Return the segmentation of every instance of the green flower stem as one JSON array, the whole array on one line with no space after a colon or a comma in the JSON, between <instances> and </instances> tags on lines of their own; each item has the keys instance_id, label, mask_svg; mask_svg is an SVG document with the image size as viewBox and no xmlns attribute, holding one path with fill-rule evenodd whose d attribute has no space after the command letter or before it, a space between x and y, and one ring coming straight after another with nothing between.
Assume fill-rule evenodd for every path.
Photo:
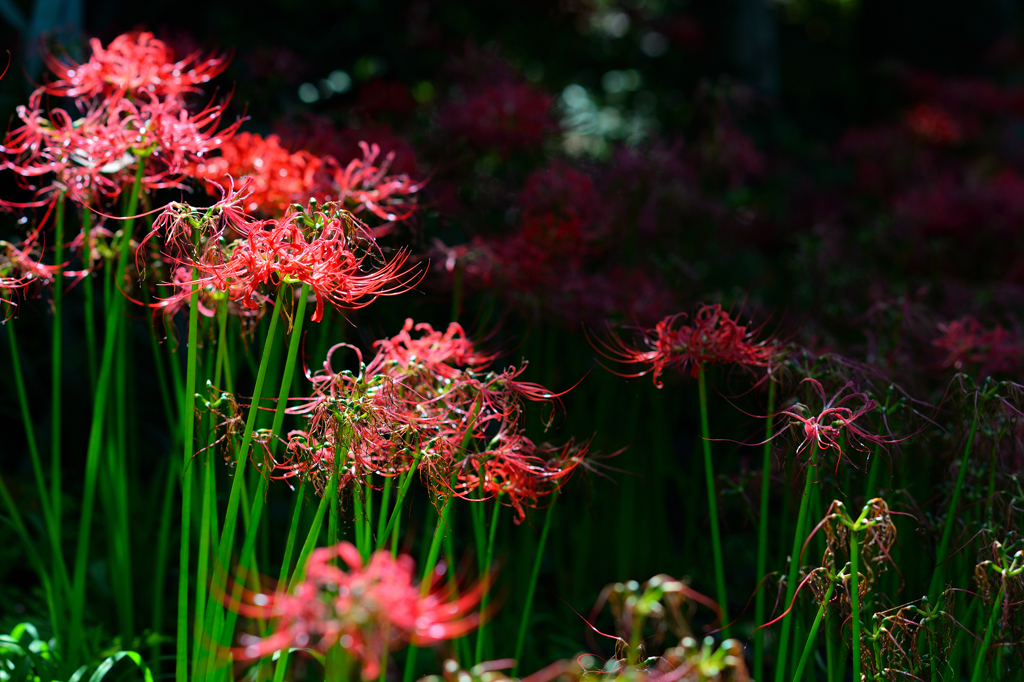
<instances>
[{"instance_id":1,"label":"green flower stem","mask_svg":"<svg viewBox=\"0 0 1024 682\"><path fill-rule=\"evenodd\" d=\"M984 636L979 650L975 658L975 664L971 680L971 682L980 682L983 678L983 671L985 667L985 662L988 649L991 642L993 631L998 620L1001 605L1005 589L1005 583L1001 582L1000 589L997 594L986 628Z\"/></svg>"},{"instance_id":2,"label":"green flower stem","mask_svg":"<svg viewBox=\"0 0 1024 682\"><path fill-rule=\"evenodd\" d=\"M54 272L53 293L53 306L54 312L52 334L51 357L51 480L50 502L53 536L50 541L55 548L61 547L62 510L62 468L61 464L62 402L62 326L63 274L62 270L64 241L65 195L62 190L56 199L54 249L54 262L58 269ZM57 576L63 563L62 555L55 552L52 558L53 566L53 577ZM59 597L59 591L54 595Z\"/></svg>"},{"instance_id":3,"label":"green flower stem","mask_svg":"<svg viewBox=\"0 0 1024 682\"><path fill-rule=\"evenodd\" d=\"M492 515L485 558L483 565L486 572L481 574L481 578L485 583L480 605L481 621L478 629L474 661L474 665L480 664L483 660L487 627L487 608L492 587L491 583L492 575L489 569L492 563L496 531L500 514L501 507L500 494L495 499L495 507Z\"/></svg>"},{"instance_id":4,"label":"green flower stem","mask_svg":"<svg viewBox=\"0 0 1024 682\"><path fill-rule=\"evenodd\" d=\"M164 599L164 591L173 502L176 479L179 468L177 460L172 457L168 460L168 466L165 474L160 516L157 538L154 567L153 594L153 628L156 633L163 633ZM159 677L161 662L160 650L162 645L157 640L152 645L150 659L153 663L154 674Z\"/></svg>"},{"instance_id":5,"label":"green flower stem","mask_svg":"<svg viewBox=\"0 0 1024 682\"><path fill-rule=\"evenodd\" d=\"M702 441L709 508L711 537L714 564L717 600L721 609L722 625L722 638L729 638L729 624L728 607L724 574L724 565L720 537L717 498L715 488L713 464L711 450L707 411L706 382L704 368L698 367L698 380Z\"/></svg>"},{"instance_id":6,"label":"green flower stem","mask_svg":"<svg viewBox=\"0 0 1024 682\"><path fill-rule=\"evenodd\" d=\"M870 500L876 497L877 487L877 481L879 473L881 457L880 455L881 447L876 445L871 460L866 490L866 499Z\"/></svg>"},{"instance_id":7,"label":"green flower stem","mask_svg":"<svg viewBox=\"0 0 1024 682\"><path fill-rule=\"evenodd\" d=\"M936 604L945 578L947 554L960 497L966 475L968 461L972 447L978 423L978 414L975 410L956 481L953 494L947 512L942 536L935 556L936 564L928 591L929 603Z\"/></svg>"},{"instance_id":8,"label":"green flower stem","mask_svg":"<svg viewBox=\"0 0 1024 682\"><path fill-rule=\"evenodd\" d=\"M122 321L121 317L126 297L111 295L107 309L104 343L96 389L85 466L85 480L73 577L73 589L71 615L69 630L68 665L76 665L82 658L84 626L85 586L97 481L100 464L108 392L113 368L114 350L119 335L117 331ZM143 158L139 158L134 182L126 211L126 218L119 250L115 276L119 277L125 270L127 264L134 224L134 215L137 209L145 165Z\"/></svg>"},{"instance_id":9,"label":"green flower stem","mask_svg":"<svg viewBox=\"0 0 1024 682\"><path fill-rule=\"evenodd\" d=\"M47 533L54 559L51 569L53 573L48 579L49 584L57 587L52 594L55 601L54 608L57 614L61 614L63 601L60 597L61 587L70 596L72 592L71 586L59 539L59 533L56 528L49 496L45 482L41 461L30 413L26 389L21 369L22 365L13 320L8 320L5 324L8 336L15 387L18 395L22 419L25 429L33 471ZM55 635L60 632L64 616L60 616L52 623Z\"/></svg>"},{"instance_id":10,"label":"green flower stem","mask_svg":"<svg viewBox=\"0 0 1024 682\"><path fill-rule=\"evenodd\" d=\"M278 585L284 585L290 571L292 555L294 551L295 542L303 505L306 483L302 480L296 493L294 507L288 535L286 541L281 570L279 574Z\"/></svg>"},{"instance_id":11,"label":"green flower stem","mask_svg":"<svg viewBox=\"0 0 1024 682\"><path fill-rule=\"evenodd\" d=\"M815 641L819 627L824 616L826 607L832 595L834 588L834 581L830 583L823 600L819 607L818 611L808 634L804 648L795 673L793 678L794 682L799 682L802 678L804 670L814 648Z\"/></svg>"},{"instance_id":12,"label":"green flower stem","mask_svg":"<svg viewBox=\"0 0 1024 682\"><path fill-rule=\"evenodd\" d=\"M408 472L405 473L400 484L394 507L384 530L378 537L376 549L383 547L392 531L394 530L394 537L392 550L394 554L398 525L403 503L409 488L414 477L423 453L419 451L414 458L413 462Z\"/></svg>"},{"instance_id":13,"label":"green flower stem","mask_svg":"<svg viewBox=\"0 0 1024 682\"><path fill-rule=\"evenodd\" d=\"M800 554L804 538L807 514L814 482L814 475L818 454L818 449L816 443L813 448L797 518L787 580L786 596L782 607L789 608L793 601L798 580L800 563ZM790 631L792 626L793 619L792 614L782 620L775 677L776 680L785 680Z\"/></svg>"},{"instance_id":14,"label":"green flower stem","mask_svg":"<svg viewBox=\"0 0 1024 682\"><path fill-rule=\"evenodd\" d=\"M825 634L826 640L826 682L836 682L836 669L841 666L836 659L838 653L836 649L835 636L835 629L830 619L825 625L826 630Z\"/></svg>"},{"instance_id":15,"label":"green flower stem","mask_svg":"<svg viewBox=\"0 0 1024 682\"><path fill-rule=\"evenodd\" d=\"M296 570L288 584L287 591L291 591L305 578L306 563L317 542L322 526L323 519L329 505L329 496L325 494L321 498L312 524L297 561ZM275 668L273 682L283 682L287 668L288 650L280 651Z\"/></svg>"},{"instance_id":16,"label":"green flower stem","mask_svg":"<svg viewBox=\"0 0 1024 682\"><path fill-rule=\"evenodd\" d=\"M276 448L276 436L283 424L304 325L306 305L309 293L309 286L303 283L294 315L294 326L291 332L284 371L281 380L277 404L269 436L269 453L272 458ZM240 557L240 564L247 574L256 575L254 552L260 521L265 504L268 472L258 471L258 483L252 498L252 502ZM214 642L228 642L233 632L238 613L229 610L220 629L215 627L212 633ZM232 602L239 600L244 584L238 580L233 587ZM259 398L259 390L254 393L248 422L252 422ZM275 331L272 320L265 347L265 351L273 345ZM245 458L249 446L243 434L243 447L239 450L238 459L239 463ZM275 307L275 314L284 293L293 290L286 285L280 289ZM265 373L266 363L261 361L261 374ZM222 566L228 566L222 553ZM230 550L233 543L226 545ZM262 382L258 380L257 384L259 388ZM235 472L238 477L242 472Z\"/></svg>"},{"instance_id":17,"label":"green flower stem","mask_svg":"<svg viewBox=\"0 0 1024 682\"><path fill-rule=\"evenodd\" d=\"M421 597L425 597L430 591L436 566L440 556L442 541L448 529L449 512L451 505L450 495L443 504L429 547L427 558L424 564L420 591ZM403 682L412 682L414 674L418 648L411 645L408 649L403 678Z\"/></svg>"},{"instance_id":18,"label":"green flower stem","mask_svg":"<svg viewBox=\"0 0 1024 682\"><path fill-rule=\"evenodd\" d=\"M377 526L377 539L376 546L380 548L380 543L384 542L384 534L387 523L387 512L389 505L393 484L393 477L387 476L385 480L383 487L378 521Z\"/></svg>"},{"instance_id":19,"label":"green flower stem","mask_svg":"<svg viewBox=\"0 0 1024 682\"><path fill-rule=\"evenodd\" d=\"M258 412L270 356L274 342L282 302L288 287L282 285L277 292L255 384L241 443L234 458L235 468L224 520L224 528L221 539L218 557L220 570L225 570L231 561L231 555L234 545L240 501L241 487L246 471L253 430Z\"/></svg>"},{"instance_id":20,"label":"green flower stem","mask_svg":"<svg viewBox=\"0 0 1024 682\"><path fill-rule=\"evenodd\" d=\"M194 441L195 413L195 396L198 344L198 309L199 285L195 281L197 272L193 269L193 280L190 297L186 384L183 392L184 404L180 414L182 421L182 502L180 546L176 654L176 682L189 682L188 665L188 592L190 565L190 525L192 510L192 486L194 474L191 466Z\"/></svg>"},{"instance_id":21,"label":"green flower stem","mask_svg":"<svg viewBox=\"0 0 1024 682\"><path fill-rule=\"evenodd\" d=\"M94 308L94 296L92 272L92 215L89 207L83 207L82 216L82 223L85 243L84 250L84 264L87 273L83 279L85 333L86 337L87 365L90 389L95 392L96 384L96 350Z\"/></svg>"},{"instance_id":22,"label":"green flower stem","mask_svg":"<svg viewBox=\"0 0 1024 682\"><path fill-rule=\"evenodd\" d=\"M773 419L776 385L769 375L766 427L763 456L760 509L758 532L758 549L756 571L756 577L760 581L767 573L768 532L771 458L771 439L773 435ZM755 631L754 638L753 676L755 680L763 680L764 627ZM765 601L765 589L758 589L755 598L755 624L759 626L764 623Z\"/></svg>"},{"instance_id":23,"label":"green flower stem","mask_svg":"<svg viewBox=\"0 0 1024 682\"><path fill-rule=\"evenodd\" d=\"M520 663L531 612L532 602L534 597L547 539L550 528L557 496L557 491L553 500L546 512L545 518L535 555L527 590L518 632L514 657L515 662L511 677L516 678Z\"/></svg>"},{"instance_id":24,"label":"green flower stem","mask_svg":"<svg viewBox=\"0 0 1024 682\"><path fill-rule=\"evenodd\" d=\"M851 591L850 595L852 610L852 635L851 644L853 659L853 680L861 680L860 613L859 582L859 548L856 530L850 529L850 563L851 567L850 586Z\"/></svg>"}]
</instances>

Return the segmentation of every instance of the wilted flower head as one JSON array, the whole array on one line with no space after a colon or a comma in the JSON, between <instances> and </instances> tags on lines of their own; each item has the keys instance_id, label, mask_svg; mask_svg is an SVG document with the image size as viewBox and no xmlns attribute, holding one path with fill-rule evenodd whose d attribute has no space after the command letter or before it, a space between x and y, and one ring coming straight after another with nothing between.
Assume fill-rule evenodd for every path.
<instances>
[{"instance_id":1,"label":"wilted flower head","mask_svg":"<svg viewBox=\"0 0 1024 682\"><path fill-rule=\"evenodd\" d=\"M228 60L224 55L202 55L197 51L178 61L174 61L173 51L162 41L157 39L149 31L119 35L105 49L96 37L90 41L92 52L88 61L79 64L66 55L62 57L51 53L44 56L44 61L57 78L42 87L48 94L85 99L97 96L106 97L128 95L144 92L162 96L176 96L186 92L196 92L198 84L207 82L226 68Z\"/></svg>"},{"instance_id":2,"label":"wilted flower head","mask_svg":"<svg viewBox=\"0 0 1024 682\"><path fill-rule=\"evenodd\" d=\"M246 591L240 604L234 605L239 613L247 617L274 620L274 633L265 638L249 636L243 639L243 646L232 651L237 659L252 660L292 647L319 649L325 651L337 643L361 662L364 680L377 678L383 654L407 643L425 646L464 635L480 623L480 613L473 611L487 586L479 585L455 593L438 585L424 594L415 573L413 559L406 554L395 558L386 550L376 551L365 565L355 545L343 542L335 546L313 550L307 565L304 580L288 593L265 594ZM348 570L333 564L338 556L348 565Z\"/></svg>"}]
</instances>

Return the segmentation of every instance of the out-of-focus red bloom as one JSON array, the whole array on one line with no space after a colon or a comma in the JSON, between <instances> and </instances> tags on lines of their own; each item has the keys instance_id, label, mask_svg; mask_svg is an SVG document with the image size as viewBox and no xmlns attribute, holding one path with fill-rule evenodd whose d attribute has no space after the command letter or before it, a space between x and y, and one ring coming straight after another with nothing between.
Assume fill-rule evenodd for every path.
<instances>
[{"instance_id":1,"label":"out-of-focus red bloom","mask_svg":"<svg viewBox=\"0 0 1024 682\"><path fill-rule=\"evenodd\" d=\"M512 151L537 148L547 136L558 129L549 112L553 101L552 95L537 90L526 84L511 82L504 82L485 87L481 90L467 95L464 101L450 104L442 113L442 126L455 135L463 137L476 147L495 150L506 155Z\"/></svg>"},{"instance_id":2,"label":"out-of-focus red bloom","mask_svg":"<svg viewBox=\"0 0 1024 682\"><path fill-rule=\"evenodd\" d=\"M245 210L251 213L278 214L293 202L305 202L321 193L327 181L323 160L304 150L292 153L281 147L279 136L271 135L266 138L250 133L240 133L221 147L221 155L204 161L196 165L194 172L195 176L219 184L228 176L236 178L250 177L253 181ZM217 192L217 185L209 184L210 192Z\"/></svg>"},{"instance_id":3,"label":"out-of-focus red bloom","mask_svg":"<svg viewBox=\"0 0 1024 682\"><path fill-rule=\"evenodd\" d=\"M360 88L357 99L357 107L370 119L377 118L381 114L393 114L403 117L407 116L414 111L416 103L408 87L403 83L383 80L378 78L370 81Z\"/></svg>"},{"instance_id":4,"label":"out-of-focus red bloom","mask_svg":"<svg viewBox=\"0 0 1024 682\"><path fill-rule=\"evenodd\" d=\"M394 155L388 155L378 163L381 148L360 143L363 158L354 158L343 166L330 156L319 157L305 151L290 153L281 146L279 136L272 135L265 139L258 135L244 133L223 145L221 157L209 159L195 167L195 176L220 184L226 175L237 178L250 177L255 181L246 210L271 215L279 214L291 203L306 203L311 198L326 202L338 201L355 213L366 211L387 222L401 221L409 217L416 209L411 197L421 189L422 183L412 181L407 175L387 175ZM217 184L209 184L210 193L217 192Z\"/></svg>"},{"instance_id":5,"label":"out-of-focus red bloom","mask_svg":"<svg viewBox=\"0 0 1024 682\"><path fill-rule=\"evenodd\" d=\"M146 31L119 35L105 49L97 38L90 40L92 54L87 62L77 63L68 56L45 55L44 60L57 79L44 85L43 90L52 95L86 99L96 96L106 97L128 95L144 92L159 96L177 96L183 93L198 91L197 85L207 82L226 68L228 60L224 55L203 55L196 51L180 61L174 61L173 51L163 42Z\"/></svg>"},{"instance_id":6,"label":"out-of-focus red bloom","mask_svg":"<svg viewBox=\"0 0 1024 682\"><path fill-rule=\"evenodd\" d=\"M357 549L350 543L344 542L334 547L316 549L311 553L304 580L290 593L268 594L245 592L241 603L235 606L239 613L248 617L275 620L274 633L265 638L245 637L243 646L232 650L236 659L253 660L289 648L314 648L324 652L337 643L361 662L363 679L376 679L384 653L407 643L425 646L464 635L479 625L481 615L473 610L487 586L479 585L455 593L438 585L424 595L415 574L413 559L406 554L394 559L387 550L376 551L365 566ZM349 567L347 571L331 563L340 556Z\"/></svg>"},{"instance_id":7,"label":"out-of-focus red bloom","mask_svg":"<svg viewBox=\"0 0 1024 682\"><path fill-rule=\"evenodd\" d=\"M688 319L684 313L672 315L659 322L654 329L643 332L642 339L647 348L633 348L617 337L604 347L611 353L610 358L619 362L650 365L648 369L632 376L641 376L651 371L655 386L662 387L660 377L666 368L675 368L681 371L689 367L691 375L696 377L701 368L710 363L735 364L746 367L767 367L777 352L776 345L768 341L755 342L754 334L738 324L719 304L701 306L690 322L678 324Z\"/></svg>"},{"instance_id":8,"label":"out-of-focus red bloom","mask_svg":"<svg viewBox=\"0 0 1024 682\"><path fill-rule=\"evenodd\" d=\"M925 103L917 106L906 113L906 123L913 133L926 141L940 145L954 145L960 143L964 137L964 131L957 121L941 108Z\"/></svg>"},{"instance_id":9,"label":"out-of-focus red bloom","mask_svg":"<svg viewBox=\"0 0 1024 682\"><path fill-rule=\"evenodd\" d=\"M952 367L959 371L963 371L965 364L978 364L983 375L1012 372L1018 369L1024 359L1024 339L999 325L992 329L985 329L975 318L968 316L939 326L942 335L933 343L946 354L941 363L943 367Z\"/></svg>"}]
</instances>

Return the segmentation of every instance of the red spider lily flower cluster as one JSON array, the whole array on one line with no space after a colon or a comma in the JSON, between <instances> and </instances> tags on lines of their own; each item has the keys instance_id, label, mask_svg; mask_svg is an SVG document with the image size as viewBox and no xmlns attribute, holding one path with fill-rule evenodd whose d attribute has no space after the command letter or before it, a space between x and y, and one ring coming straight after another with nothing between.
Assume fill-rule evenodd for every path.
<instances>
[{"instance_id":1,"label":"red spider lily flower cluster","mask_svg":"<svg viewBox=\"0 0 1024 682\"><path fill-rule=\"evenodd\" d=\"M691 376L696 377L701 368L710 363L734 364L746 367L768 367L778 352L777 344L767 341L756 341L753 332L740 325L718 304L701 306L693 317L680 313L664 318L651 330L643 331L642 338L646 348L634 348L616 336L605 346L611 359L624 363L650 365L648 369L631 376L642 376L651 371L655 386L662 387L661 375L668 367L682 371L689 367Z\"/></svg>"},{"instance_id":2,"label":"red spider lily flower cluster","mask_svg":"<svg viewBox=\"0 0 1024 682\"><path fill-rule=\"evenodd\" d=\"M175 266L175 294L158 303L158 307L174 309L188 300L193 282L207 295L226 295L229 301L240 302L245 309L256 312L265 298L261 290L289 284L307 284L317 299L312 321L322 320L326 301L338 308L362 308L379 296L396 294L408 290L410 271L404 269L408 253L402 250L388 261L365 226L344 209L333 203L321 206L311 201L307 209L292 205L278 220L256 220L241 209L250 202L247 187L239 191L227 192L222 200L209 209L197 209L185 204L172 203L155 222L154 234L163 233L168 250L167 257Z\"/></svg>"},{"instance_id":3,"label":"red spider lily flower cluster","mask_svg":"<svg viewBox=\"0 0 1024 682\"><path fill-rule=\"evenodd\" d=\"M943 335L934 341L934 345L943 351L944 357L941 363L943 367L952 367L959 371L967 364L977 364L981 366L982 375L1013 372L1019 368L1024 360L1024 341L1016 334L997 325L994 329L986 329L974 318L969 316L938 326Z\"/></svg>"},{"instance_id":4,"label":"red spider lily flower cluster","mask_svg":"<svg viewBox=\"0 0 1024 682\"><path fill-rule=\"evenodd\" d=\"M480 585L454 593L449 589L434 589L424 595L415 574L413 559L405 554L395 558L386 550L375 552L365 566L357 549L344 541L337 546L313 550L307 565L305 579L290 593L268 594L245 592L241 603L234 607L245 617L275 620L274 632L266 638L244 637L242 647L232 650L236 659L253 660L289 648L313 648L325 652L336 643L361 661L364 679L374 679L379 675L382 656L406 643L425 646L464 635L480 623L480 613L473 611L486 587ZM333 563L338 556L349 566L347 571Z\"/></svg>"},{"instance_id":5,"label":"red spider lily flower cluster","mask_svg":"<svg viewBox=\"0 0 1024 682\"><path fill-rule=\"evenodd\" d=\"M800 383L807 383L822 401L822 409L816 413L807 406L797 403L776 415L789 417L790 421L778 431L777 436L792 428L797 429L800 442L796 450L797 455L811 444L823 451L834 449L838 455L837 469L844 456L841 445L841 438L844 434L848 443L857 450L868 451L868 442L880 446L896 443L903 439L888 438L871 432L856 422L876 408L878 404L865 393L852 391L854 384L850 381L837 391L831 398L827 398L823 387L817 379L807 378Z\"/></svg>"},{"instance_id":6,"label":"red spider lily flower cluster","mask_svg":"<svg viewBox=\"0 0 1024 682\"><path fill-rule=\"evenodd\" d=\"M80 65L51 56L47 62L60 78L33 91L28 103L16 109L22 125L8 133L0 146L1 166L13 170L21 179L22 184L42 197L66 190L80 204L102 197L115 198L135 177L139 164L143 164L143 185L150 188L177 186L187 175L188 167L231 138L240 122L218 131L224 105L211 104L197 112L189 111L181 96L223 69L223 58L200 59L196 54L181 62L172 62L170 50L148 33L118 37L106 51L94 40L92 59ZM43 105L44 94L74 97L75 111ZM34 178L53 175L53 182L36 187ZM39 198L34 204L46 203L47 198Z\"/></svg>"},{"instance_id":7,"label":"red spider lily flower cluster","mask_svg":"<svg viewBox=\"0 0 1024 682\"><path fill-rule=\"evenodd\" d=\"M963 141L965 135L961 125L942 108L925 103L917 106L906 113L906 124L912 132L923 140L939 145L954 145Z\"/></svg>"},{"instance_id":8,"label":"red spider lily flower cluster","mask_svg":"<svg viewBox=\"0 0 1024 682\"><path fill-rule=\"evenodd\" d=\"M173 51L163 42L147 32L119 35L105 49L97 38L91 40L92 55L87 62L77 63L68 57L62 58L50 53L44 56L44 61L57 78L43 86L48 94L76 98L103 97L148 92L158 95L176 96L188 92L196 92L198 84L207 82L226 68L228 59L221 55L203 56L196 52L182 60L174 61Z\"/></svg>"},{"instance_id":9,"label":"red spider lily flower cluster","mask_svg":"<svg viewBox=\"0 0 1024 682\"><path fill-rule=\"evenodd\" d=\"M559 489L585 457L586 446L571 442L561 447L535 444L523 435L523 401L555 403L558 398L542 386L517 380L527 365L498 372L488 369L494 357L478 351L459 325L453 322L444 333L409 319L396 337L377 342L377 356L357 374L332 370L330 353L322 370L313 375L314 393L304 404L290 409L292 413L309 415L308 429L291 433L288 447L291 459L279 467L281 477L302 476L313 481L319 491L326 489L337 466L339 488L373 474L394 478L415 468L425 483L439 498L453 495L473 501L497 497L514 509L517 524L525 520L525 508L539 506L541 499Z\"/></svg>"},{"instance_id":10,"label":"red spider lily flower cluster","mask_svg":"<svg viewBox=\"0 0 1024 682\"><path fill-rule=\"evenodd\" d=\"M43 264L36 253L38 231L19 245L0 240L0 303L14 305L13 295L35 283L48 284L52 282L55 275L61 270L61 266Z\"/></svg>"},{"instance_id":11,"label":"red spider lily flower cluster","mask_svg":"<svg viewBox=\"0 0 1024 682\"><path fill-rule=\"evenodd\" d=\"M379 164L380 147L360 142L362 158L353 159L343 165L331 156L317 156L306 151L291 153L282 147L278 136L272 135L264 139L258 135L243 133L221 146L221 155L196 165L195 176L212 182L208 186L213 193L226 175L237 178L251 177L254 183L247 211L277 214L293 202L304 203L311 197L326 201L337 201L356 213L367 211L387 223L409 218L415 209L412 197L423 185L402 174L388 175L395 154L389 152Z\"/></svg>"}]
</instances>

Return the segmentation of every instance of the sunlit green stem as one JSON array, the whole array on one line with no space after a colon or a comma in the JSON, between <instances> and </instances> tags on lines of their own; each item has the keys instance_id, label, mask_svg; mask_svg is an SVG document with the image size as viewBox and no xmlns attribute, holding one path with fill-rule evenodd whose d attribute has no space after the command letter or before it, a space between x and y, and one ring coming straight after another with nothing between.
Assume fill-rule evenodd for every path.
<instances>
[{"instance_id":1,"label":"sunlit green stem","mask_svg":"<svg viewBox=\"0 0 1024 682\"><path fill-rule=\"evenodd\" d=\"M543 527L536 551L527 590L518 632L514 657L515 662L511 677L516 678L520 663L531 612L532 603L534 596L544 553L545 547L553 516L555 503L557 499L557 492L556 496L547 510Z\"/></svg>"},{"instance_id":2,"label":"sunlit green stem","mask_svg":"<svg viewBox=\"0 0 1024 682\"><path fill-rule=\"evenodd\" d=\"M852 623L852 638L851 642L853 661L853 680L861 680L860 611L859 580L859 544L856 530L850 529L850 563L851 567L850 584L850 596L852 611L851 617Z\"/></svg>"},{"instance_id":3,"label":"sunlit green stem","mask_svg":"<svg viewBox=\"0 0 1024 682\"><path fill-rule=\"evenodd\" d=\"M110 295L108 302L103 350L93 406L93 412L86 455L84 488L74 568L71 619L69 626L69 664L74 665L81 659L84 628L85 584L94 508L97 477L99 470L109 386L113 369L114 353L126 297ZM112 277L120 277L126 270L134 224L134 214L137 209L142 180L145 169L145 159L140 157L136 162L137 166L136 175L126 210L126 218L119 246L117 265Z\"/></svg>"},{"instance_id":4,"label":"sunlit green stem","mask_svg":"<svg viewBox=\"0 0 1024 682\"><path fill-rule=\"evenodd\" d=\"M423 568L420 593L422 598L428 594L433 583L435 571L440 555L442 541L448 529L449 512L451 504L450 496L444 502L433 534L426 561ZM404 671L403 682L412 682L415 670L415 665L418 649L414 646L410 646L407 653L406 664Z\"/></svg>"},{"instance_id":5,"label":"sunlit green stem","mask_svg":"<svg viewBox=\"0 0 1024 682\"><path fill-rule=\"evenodd\" d=\"M793 678L794 682L799 682L802 678L805 667L810 658L813 651L818 630L825 613L826 608L834 590L834 583L830 581L828 588L809 631L803 651Z\"/></svg>"},{"instance_id":6,"label":"sunlit green stem","mask_svg":"<svg viewBox=\"0 0 1024 682\"><path fill-rule=\"evenodd\" d=\"M315 547L321 530L324 517L329 505L329 496L325 494L321 499L313 522L299 556L296 565L296 570L288 584L287 588L290 593L304 578L305 574L306 562L309 556ZM287 667L288 651L281 651L275 667L273 682L283 682Z\"/></svg>"},{"instance_id":7,"label":"sunlit green stem","mask_svg":"<svg viewBox=\"0 0 1024 682\"><path fill-rule=\"evenodd\" d=\"M800 559L800 554L803 543L808 508L815 477L818 451L815 443L812 447L812 456L806 475L805 486L801 498L794 535L787 581L784 608L789 608L793 601L799 575ZM789 637L793 622L792 613L782 620L777 659L775 680L786 680L786 672L787 656L789 648Z\"/></svg>"},{"instance_id":8,"label":"sunlit green stem","mask_svg":"<svg viewBox=\"0 0 1024 682\"><path fill-rule=\"evenodd\" d=\"M86 272L82 283L85 302L84 307L84 315L88 374L89 378L90 390L95 391L97 378L96 373L96 350L94 308L94 295L92 271L92 241L91 228L92 222L91 211L87 205L82 209L82 223L84 236L83 263Z\"/></svg>"},{"instance_id":9,"label":"sunlit green stem","mask_svg":"<svg viewBox=\"0 0 1024 682\"><path fill-rule=\"evenodd\" d=\"M51 360L51 479L50 504L51 502L52 532L56 534L51 540L55 549L61 545L62 506L62 475L61 452L62 417L62 360L63 356L62 343L63 259L64 239L65 195L62 191L56 199L54 247L54 262L57 269L54 275L53 290L53 303L54 313L52 333ZM55 552L52 559L54 577L63 567L63 556Z\"/></svg>"},{"instance_id":10,"label":"sunlit green stem","mask_svg":"<svg viewBox=\"0 0 1024 682\"><path fill-rule=\"evenodd\" d=\"M198 309L199 287L194 269L190 299L186 381L183 395L185 403L180 413L182 421L182 506L178 599L176 655L176 682L188 682L188 595L190 564L190 525L192 509L192 493L193 471L191 466L194 442L195 410L195 394L198 346Z\"/></svg>"},{"instance_id":11,"label":"sunlit green stem","mask_svg":"<svg viewBox=\"0 0 1024 682\"><path fill-rule=\"evenodd\" d=\"M768 529L770 486L771 456L771 441L773 434L773 419L776 385L769 375L766 427L763 454L760 509L758 532L758 550L756 572L756 578L760 581L765 576L767 568ZM753 667L755 680L763 680L764 627L754 632L754 652ZM765 590L758 588L755 599L755 624L759 626L764 623L765 599Z\"/></svg>"},{"instance_id":12,"label":"sunlit green stem","mask_svg":"<svg viewBox=\"0 0 1024 682\"><path fill-rule=\"evenodd\" d=\"M401 514L403 502L417 470L419 462L422 456L422 451L418 451L414 458L409 471L404 474L400 484L394 507L387 524L384 529L377 539L377 544L376 549L380 549L386 542L395 527Z\"/></svg>"},{"instance_id":13,"label":"sunlit green stem","mask_svg":"<svg viewBox=\"0 0 1024 682\"><path fill-rule=\"evenodd\" d=\"M986 628L985 633L976 657L971 682L981 682L988 650L991 642L993 631L998 620L1005 588L1004 582L1001 582Z\"/></svg>"},{"instance_id":14,"label":"sunlit green stem","mask_svg":"<svg viewBox=\"0 0 1024 682\"><path fill-rule=\"evenodd\" d=\"M947 554L963 485L968 467L968 462L978 422L978 413L976 408L972 421L957 477L953 493L947 512L942 536L935 556L936 564L931 581L928 593L930 603L936 604L944 579L947 561Z\"/></svg>"},{"instance_id":15,"label":"sunlit green stem","mask_svg":"<svg viewBox=\"0 0 1024 682\"><path fill-rule=\"evenodd\" d=\"M487 608L492 587L492 577L491 566L493 559L494 546L496 533L501 507L500 494L495 500L495 506L491 520L485 558L483 565L486 572L480 577L484 582L484 589L481 599L480 608L481 618L477 636L474 665L480 664L483 660L484 651L487 629Z\"/></svg>"},{"instance_id":16,"label":"sunlit green stem","mask_svg":"<svg viewBox=\"0 0 1024 682\"><path fill-rule=\"evenodd\" d=\"M701 427L705 474L709 506L710 526L715 576L717 601L721 609L722 637L729 638L729 627L728 606L724 574L724 564L721 546L717 500L708 422L705 372L702 366L698 370L699 401L700 407Z\"/></svg>"}]
</instances>

